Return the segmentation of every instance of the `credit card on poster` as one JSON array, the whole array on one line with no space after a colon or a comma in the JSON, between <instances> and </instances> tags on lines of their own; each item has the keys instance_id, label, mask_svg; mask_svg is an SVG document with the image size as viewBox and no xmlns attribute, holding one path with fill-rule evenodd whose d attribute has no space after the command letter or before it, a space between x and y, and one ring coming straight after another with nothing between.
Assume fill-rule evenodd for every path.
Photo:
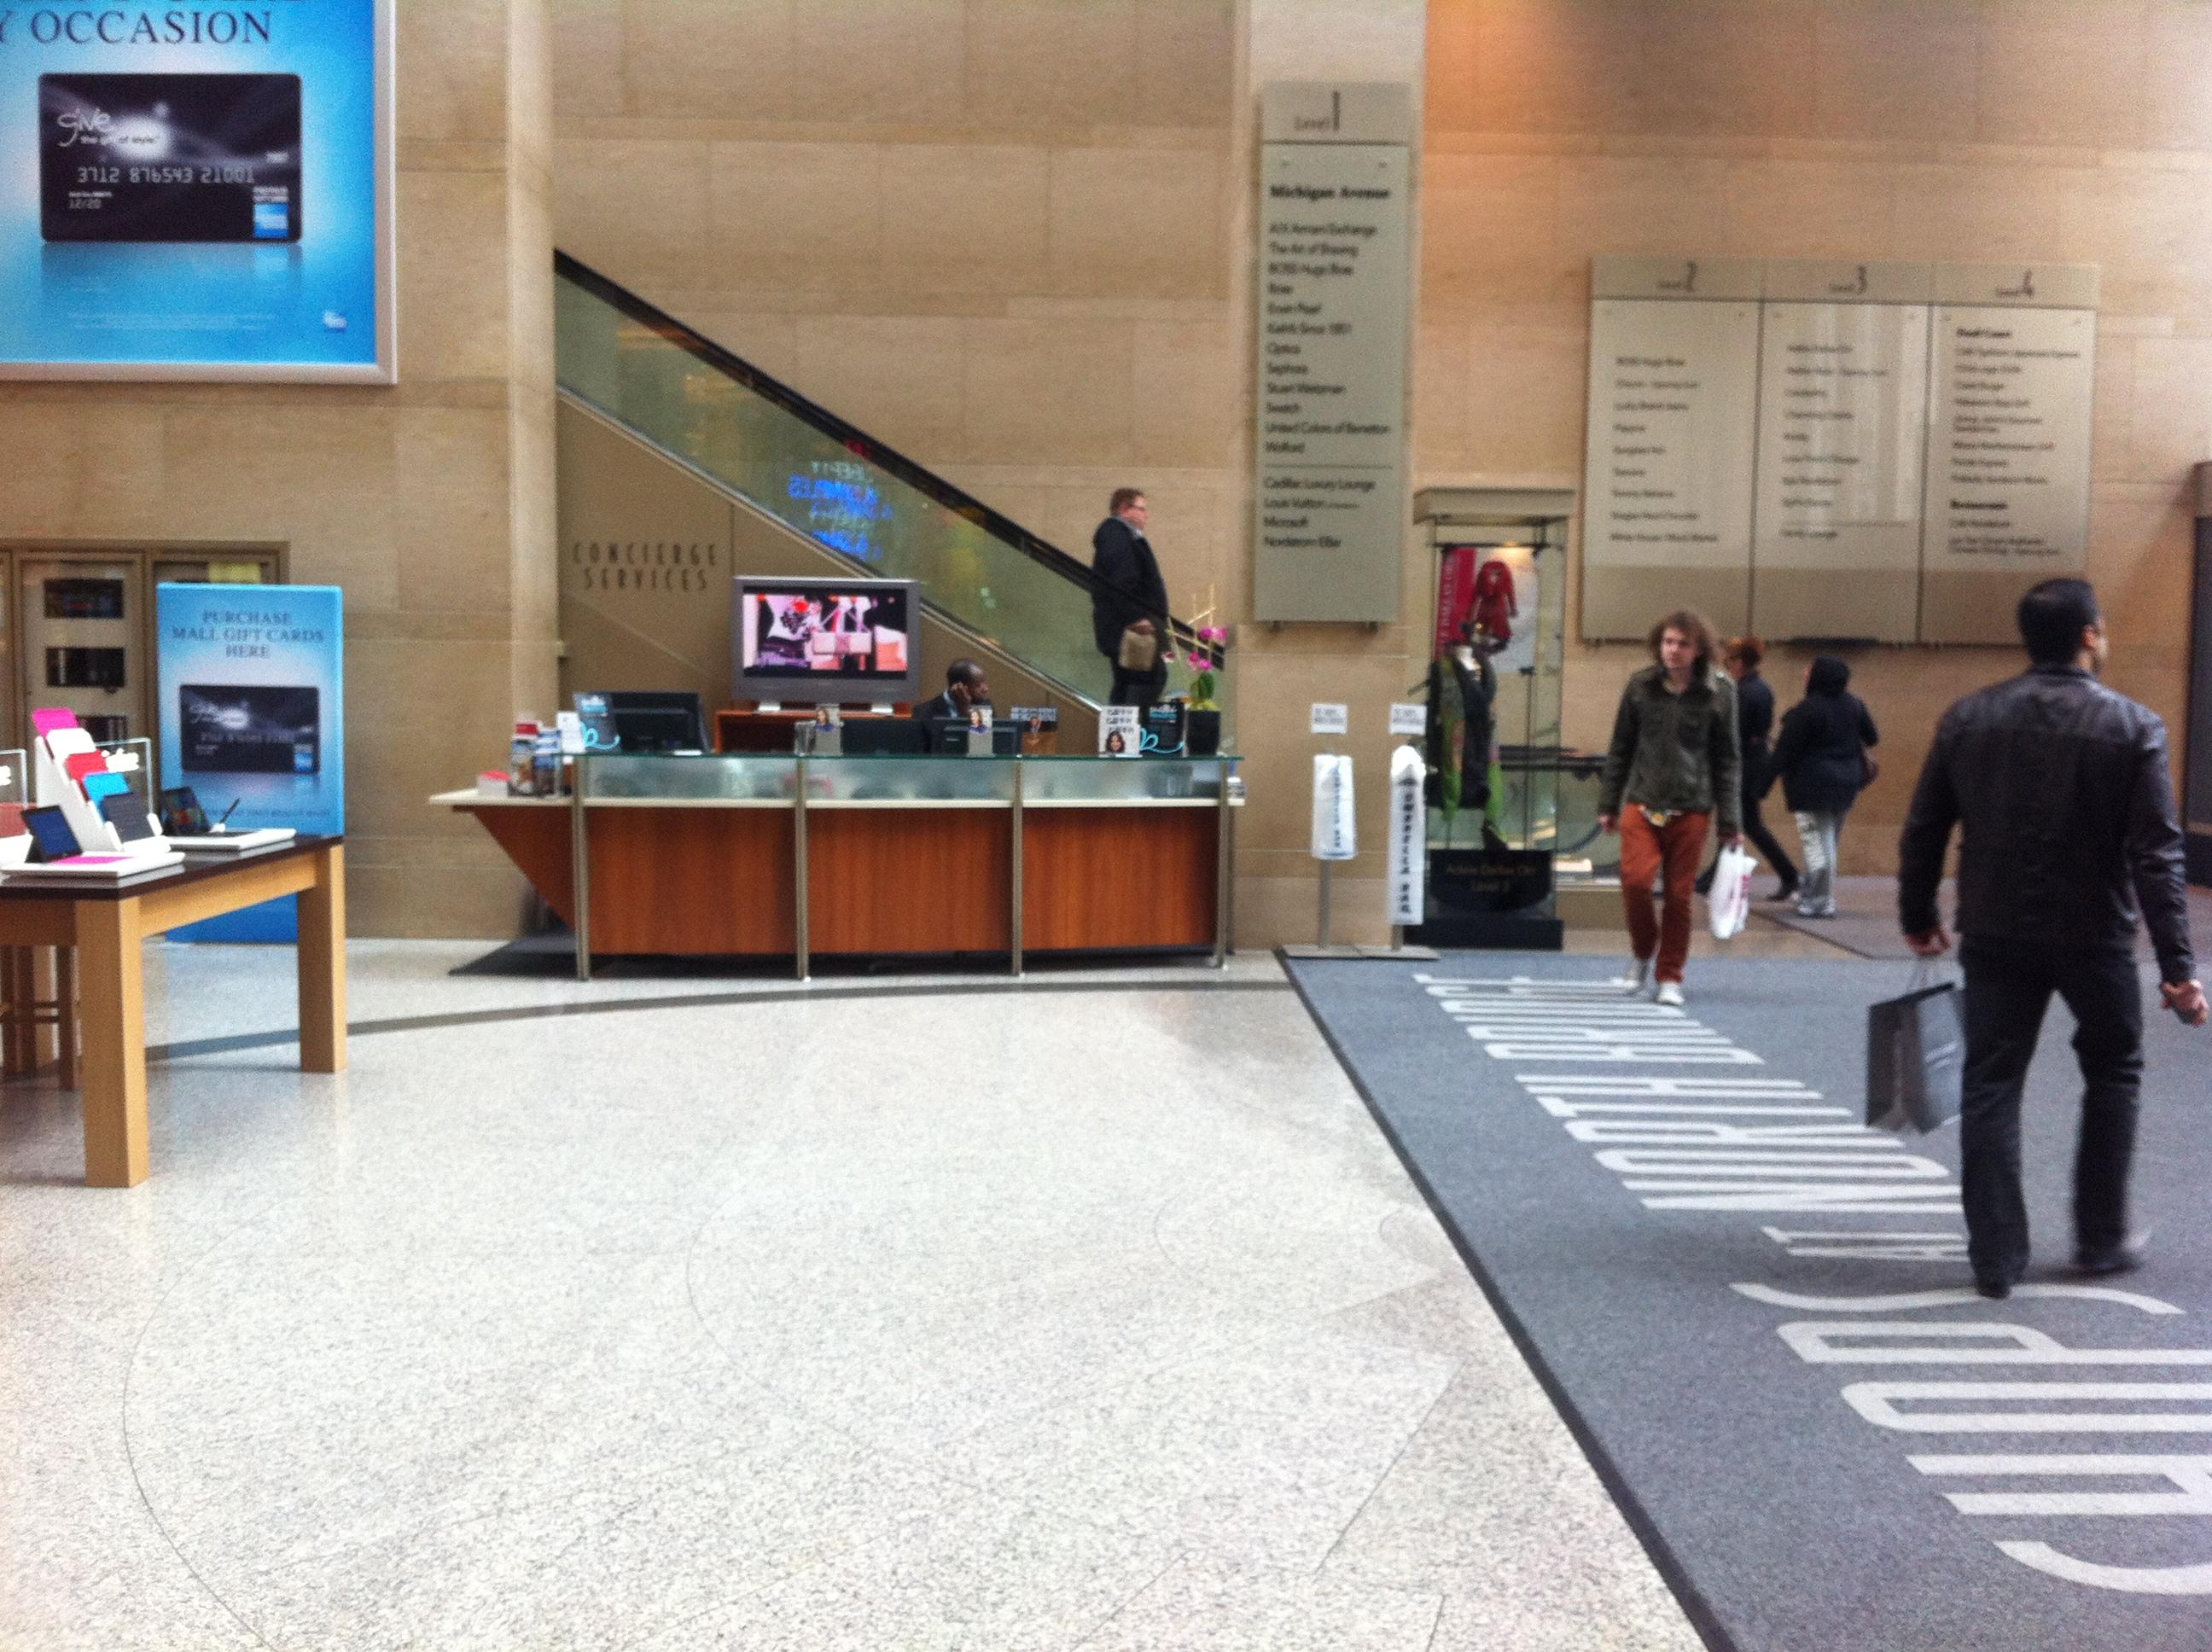
<instances>
[{"instance_id":1,"label":"credit card on poster","mask_svg":"<svg viewBox=\"0 0 2212 1652\"><path fill-rule=\"evenodd\" d=\"M301 235L301 82L295 74L46 74L39 78L42 235L49 242L296 242Z\"/></svg>"},{"instance_id":2,"label":"credit card on poster","mask_svg":"<svg viewBox=\"0 0 2212 1652\"><path fill-rule=\"evenodd\" d=\"M312 775L319 773L319 695L313 687L185 684L179 689L183 770L194 773Z\"/></svg>"}]
</instances>

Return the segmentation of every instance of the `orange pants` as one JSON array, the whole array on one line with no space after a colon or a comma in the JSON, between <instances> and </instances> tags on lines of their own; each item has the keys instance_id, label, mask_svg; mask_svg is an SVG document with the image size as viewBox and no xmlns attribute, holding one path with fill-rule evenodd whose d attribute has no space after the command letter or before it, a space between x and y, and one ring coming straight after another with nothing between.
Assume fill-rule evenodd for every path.
<instances>
[{"instance_id":1,"label":"orange pants","mask_svg":"<svg viewBox=\"0 0 2212 1652\"><path fill-rule=\"evenodd\" d=\"M1681 982L1689 950L1693 886L1699 870L1711 818L1707 812L1670 813L1663 825L1654 824L1639 805L1625 805L1620 817L1622 891L1633 953L1639 961L1657 956L1656 975L1659 982ZM1653 884L1664 868L1662 913L1656 920L1652 908Z\"/></svg>"}]
</instances>

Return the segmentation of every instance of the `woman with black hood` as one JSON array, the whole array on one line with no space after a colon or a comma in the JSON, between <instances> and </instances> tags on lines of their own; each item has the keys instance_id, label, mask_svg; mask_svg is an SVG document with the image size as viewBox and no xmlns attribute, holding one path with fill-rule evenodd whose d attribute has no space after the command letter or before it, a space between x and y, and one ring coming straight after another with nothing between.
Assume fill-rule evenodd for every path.
<instances>
[{"instance_id":1,"label":"woman with black hood","mask_svg":"<svg viewBox=\"0 0 2212 1652\"><path fill-rule=\"evenodd\" d=\"M1869 749L1878 744L1878 732L1864 704L1847 691L1850 670L1842 659L1821 655L1808 668L1805 696L1784 715L1771 753L1769 785L1778 777L1802 841L1805 860L1796 908L1802 917L1823 918L1836 916L1834 890L1839 832L1843 819L1873 774Z\"/></svg>"}]
</instances>

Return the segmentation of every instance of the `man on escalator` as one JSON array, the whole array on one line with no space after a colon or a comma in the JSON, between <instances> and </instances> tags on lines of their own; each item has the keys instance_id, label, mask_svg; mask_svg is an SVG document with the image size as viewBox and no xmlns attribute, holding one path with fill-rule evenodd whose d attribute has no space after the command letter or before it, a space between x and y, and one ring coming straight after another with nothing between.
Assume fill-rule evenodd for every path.
<instances>
[{"instance_id":1,"label":"man on escalator","mask_svg":"<svg viewBox=\"0 0 2212 1652\"><path fill-rule=\"evenodd\" d=\"M1093 570L1098 580L1092 596L1095 641L1113 668L1110 704L1148 707L1161 698L1167 679L1166 653L1171 644L1166 587L1146 531L1149 507L1142 491L1126 487L1115 489L1109 501L1109 514L1095 532Z\"/></svg>"}]
</instances>

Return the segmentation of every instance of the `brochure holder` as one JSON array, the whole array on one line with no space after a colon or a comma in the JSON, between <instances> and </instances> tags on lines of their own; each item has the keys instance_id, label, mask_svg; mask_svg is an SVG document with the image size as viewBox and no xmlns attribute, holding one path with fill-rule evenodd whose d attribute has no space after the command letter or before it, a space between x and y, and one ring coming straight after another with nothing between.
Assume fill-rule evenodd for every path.
<instances>
[{"instance_id":1,"label":"brochure holder","mask_svg":"<svg viewBox=\"0 0 2212 1652\"><path fill-rule=\"evenodd\" d=\"M92 750L89 736L78 728L41 733L34 741L33 781L37 803L41 806L58 806L85 853L123 853L120 838L94 809L77 782L65 773L62 760L71 753L67 749L58 756L53 748L58 737L65 748ZM82 737L82 747L64 737L72 732Z\"/></svg>"}]
</instances>

